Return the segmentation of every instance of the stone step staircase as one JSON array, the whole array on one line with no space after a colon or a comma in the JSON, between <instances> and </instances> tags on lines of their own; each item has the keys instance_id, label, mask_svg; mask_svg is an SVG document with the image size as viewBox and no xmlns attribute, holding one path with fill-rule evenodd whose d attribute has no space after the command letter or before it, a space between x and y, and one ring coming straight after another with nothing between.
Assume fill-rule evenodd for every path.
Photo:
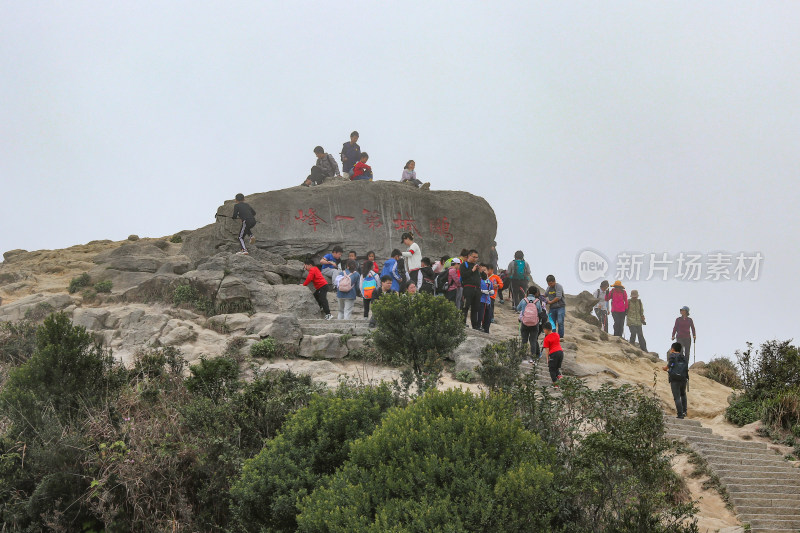
<instances>
[{"instance_id":1,"label":"stone step staircase","mask_svg":"<svg viewBox=\"0 0 800 533\"><path fill-rule=\"evenodd\" d=\"M729 494L731 503L740 520L751 525L751 532L796 533L800 528L800 470L793 467L761 442L735 441L713 434L710 428L703 427L699 421L687 419L665 418L666 434L668 438L683 441L706 460L712 472L717 475Z\"/></svg>"},{"instance_id":2,"label":"stone step staircase","mask_svg":"<svg viewBox=\"0 0 800 533\"><path fill-rule=\"evenodd\" d=\"M349 320L341 320L333 319L329 320L319 319L299 319L300 328L304 336L308 335L312 336L321 335L329 333L336 333L362 336L366 336L370 331L368 318L367 320L360 316Z\"/></svg>"}]
</instances>

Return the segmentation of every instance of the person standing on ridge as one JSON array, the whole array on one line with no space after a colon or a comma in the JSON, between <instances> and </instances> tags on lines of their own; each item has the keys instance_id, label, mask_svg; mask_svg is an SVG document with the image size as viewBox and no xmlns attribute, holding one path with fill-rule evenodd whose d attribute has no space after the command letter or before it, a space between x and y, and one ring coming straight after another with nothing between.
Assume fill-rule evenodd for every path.
<instances>
[{"instance_id":1,"label":"person standing on ridge","mask_svg":"<svg viewBox=\"0 0 800 533\"><path fill-rule=\"evenodd\" d=\"M631 297L628 303L627 321L630 332L630 343L633 344L638 336L640 350L647 352L646 342L643 336L642 326L646 324L642 301L639 298L638 290L632 290L630 296Z\"/></svg>"},{"instance_id":2,"label":"person standing on ridge","mask_svg":"<svg viewBox=\"0 0 800 533\"><path fill-rule=\"evenodd\" d=\"M557 328L559 336L563 339L564 335L564 323L566 311L566 303L564 297L564 291L562 286L556 282L555 278L552 274L546 277L548 287L545 291L546 301L548 305L550 318Z\"/></svg>"},{"instance_id":3,"label":"person standing on ridge","mask_svg":"<svg viewBox=\"0 0 800 533\"><path fill-rule=\"evenodd\" d=\"M360 161L361 155L361 150L357 142L359 138L359 134L357 131L353 131L350 135L350 141L343 144L343 147L340 155L342 163L342 170L345 177L351 178L353 172L353 168L356 163Z\"/></svg>"},{"instance_id":4,"label":"person standing on ridge","mask_svg":"<svg viewBox=\"0 0 800 533\"><path fill-rule=\"evenodd\" d=\"M600 288L596 290L593 296L600 301L595 305L594 310L600 324L600 329L607 333L608 333L608 304L606 300L606 296L608 292L609 283L606 279L601 282Z\"/></svg>"},{"instance_id":5,"label":"person standing on ridge","mask_svg":"<svg viewBox=\"0 0 800 533\"><path fill-rule=\"evenodd\" d=\"M481 301L481 280L478 262L478 252L474 249L468 251L467 260L462 263L459 270L463 289L462 298L462 312L465 320L469 317L472 329L480 329L481 325L479 320L479 316Z\"/></svg>"},{"instance_id":6,"label":"person standing on ridge","mask_svg":"<svg viewBox=\"0 0 800 533\"><path fill-rule=\"evenodd\" d=\"M676 319L671 338L681 344L684 356L688 359L691 353L691 347L692 341L696 341L696 330L692 318L689 317L690 309L687 305L680 309L680 316Z\"/></svg>"},{"instance_id":7,"label":"person standing on ridge","mask_svg":"<svg viewBox=\"0 0 800 533\"><path fill-rule=\"evenodd\" d=\"M510 282L510 289L512 300L512 307L516 309L519 303L526 295L528 287L528 280L531 279L531 271L530 266L524 259L523 251L519 250L514 253L514 260L509 263L507 271Z\"/></svg>"},{"instance_id":8,"label":"person standing on ridge","mask_svg":"<svg viewBox=\"0 0 800 533\"><path fill-rule=\"evenodd\" d=\"M489 260L488 265L491 266L494 272L498 271L499 259L498 254L496 248L496 241L492 241L489 252Z\"/></svg>"},{"instance_id":9,"label":"person standing on ridge","mask_svg":"<svg viewBox=\"0 0 800 533\"><path fill-rule=\"evenodd\" d=\"M423 190L429 190L430 186L429 182L424 183L416 178L415 166L415 162L413 160L409 160L406 164L403 171L401 179L401 183L407 183Z\"/></svg>"},{"instance_id":10,"label":"person standing on ridge","mask_svg":"<svg viewBox=\"0 0 800 533\"><path fill-rule=\"evenodd\" d=\"M244 201L245 197L242 193L238 193L235 197L236 204L234 206L232 217L233 220L242 219L242 225L238 237L239 242L241 246L241 250L236 254L250 255L246 247L244 238L250 235L250 244L254 244L255 238L251 231L252 227L256 224L255 215L255 211L249 204Z\"/></svg>"},{"instance_id":11,"label":"person standing on ridge","mask_svg":"<svg viewBox=\"0 0 800 533\"><path fill-rule=\"evenodd\" d=\"M620 280L616 280L611 289L605 296L605 300L611 302L611 311L614 322L613 331L614 336L622 337L624 332L625 316L628 309L628 297L624 287Z\"/></svg>"}]
</instances>

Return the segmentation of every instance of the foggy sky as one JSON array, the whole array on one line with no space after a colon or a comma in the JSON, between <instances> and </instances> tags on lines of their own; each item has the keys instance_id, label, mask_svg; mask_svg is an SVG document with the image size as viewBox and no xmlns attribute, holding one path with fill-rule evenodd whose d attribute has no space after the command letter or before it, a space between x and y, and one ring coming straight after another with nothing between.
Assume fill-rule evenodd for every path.
<instances>
[{"instance_id":1,"label":"foggy sky","mask_svg":"<svg viewBox=\"0 0 800 533\"><path fill-rule=\"evenodd\" d=\"M0 2L0 177L2 184L0 250L62 248L96 239L123 239L130 234L158 237L212 223L216 207L239 192L247 194L293 186L306 176L317 143L336 156L351 130L358 129L377 179L399 179L406 160L415 159L418 176L436 189L460 189L485 197L497 213L500 262L506 264L518 248L524 251L539 284L552 272L571 294L596 287L578 281L575 258L586 247L613 258L618 253L759 252L764 256L759 281L626 281L626 287L640 290L648 320L644 330L650 349L665 353L678 307L689 305L698 327L698 359L731 354L749 341L795 338L800 290L794 274L798 246L800 151L800 4L789 2L457 2Z\"/></svg>"}]
</instances>

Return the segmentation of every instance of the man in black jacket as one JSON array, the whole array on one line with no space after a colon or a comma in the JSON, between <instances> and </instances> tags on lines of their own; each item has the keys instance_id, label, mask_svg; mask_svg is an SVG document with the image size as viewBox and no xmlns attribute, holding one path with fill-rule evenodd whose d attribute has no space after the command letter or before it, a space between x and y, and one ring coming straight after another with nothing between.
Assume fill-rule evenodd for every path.
<instances>
[{"instance_id":1,"label":"man in black jacket","mask_svg":"<svg viewBox=\"0 0 800 533\"><path fill-rule=\"evenodd\" d=\"M236 205L235 203L232 218L233 220L242 219L242 226L239 233L238 238L242 248L237 254L249 255L245 244L245 237L250 236L250 245L256 241L251 231L252 227L256 224L255 215L255 211L249 204L245 202L245 198L242 193L238 193L235 197Z\"/></svg>"},{"instance_id":2,"label":"man in black jacket","mask_svg":"<svg viewBox=\"0 0 800 533\"><path fill-rule=\"evenodd\" d=\"M468 315L473 329L480 329L479 313L481 302L481 291L480 293L481 281L478 260L478 252L473 249L468 252L467 259L461 265L459 270L463 289L462 304L462 310L465 321Z\"/></svg>"},{"instance_id":3,"label":"man in black jacket","mask_svg":"<svg viewBox=\"0 0 800 533\"><path fill-rule=\"evenodd\" d=\"M686 395L689 377L688 372L688 357L684 357L682 352L683 348L681 343L675 342L667 354L668 365L662 368L670 374L668 378L673 396L677 414L677 418L682 419L686 417L687 413L687 395Z\"/></svg>"}]
</instances>

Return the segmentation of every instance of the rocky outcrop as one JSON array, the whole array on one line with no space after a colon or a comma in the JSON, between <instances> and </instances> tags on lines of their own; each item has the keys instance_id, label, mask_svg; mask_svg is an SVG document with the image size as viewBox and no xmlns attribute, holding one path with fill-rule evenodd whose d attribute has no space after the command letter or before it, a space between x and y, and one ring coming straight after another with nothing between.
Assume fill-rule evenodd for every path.
<instances>
[{"instance_id":1,"label":"rocky outcrop","mask_svg":"<svg viewBox=\"0 0 800 533\"><path fill-rule=\"evenodd\" d=\"M400 235L407 231L413 232L424 255L434 259L444 255L454 255L463 248L475 248L485 258L496 234L497 225L494 212L489 204L480 197L462 191L422 191L398 182L354 182L344 181L308 188L299 186L281 190L250 195L246 200L256 210L258 223L253 230L259 239L251 249L265 249L284 256L300 257L307 254L320 255L336 245L355 250L362 256L372 249L379 258L387 258L393 248L401 248ZM241 222L229 218L233 209L233 200L217 208L216 222L186 235L183 240L182 252L196 262L222 251L236 251L239 247L236 239Z\"/></svg>"}]
</instances>

